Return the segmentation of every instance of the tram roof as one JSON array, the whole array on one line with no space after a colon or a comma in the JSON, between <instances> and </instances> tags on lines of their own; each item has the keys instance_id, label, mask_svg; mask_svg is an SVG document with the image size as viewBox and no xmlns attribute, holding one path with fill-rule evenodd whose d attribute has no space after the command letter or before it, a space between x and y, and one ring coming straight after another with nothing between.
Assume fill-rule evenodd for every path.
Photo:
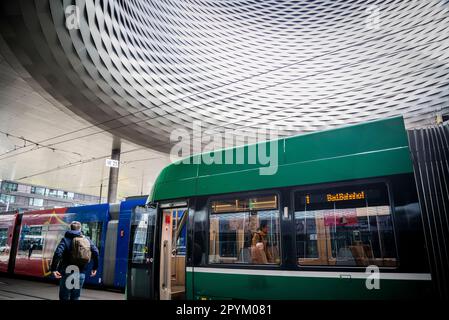
<instances>
[{"instance_id":1,"label":"tram roof","mask_svg":"<svg viewBox=\"0 0 449 320\"><path fill-rule=\"evenodd\" d=\"M269 165L263 165L258 158L255 164L249 164L248 159L248 149L253 148L257 150L263 145L269 150L268 141L259 143L195 155L169 165L162 170L153 187L149 200L156 201L226 193L248 191L340 181L376 177L413 172L403 117L395 117L290 137L274 140L278 162L277 171L271 175L261 175L259 169ZM202 161L194 162L195 158L201 160L204 155L214 156L214 152L220 155L223 161L227 152L232 152L234 164L207 164ZM244 159L243 164L236 164L236 153L244 151Z\"/></svg>"}]
</instances>

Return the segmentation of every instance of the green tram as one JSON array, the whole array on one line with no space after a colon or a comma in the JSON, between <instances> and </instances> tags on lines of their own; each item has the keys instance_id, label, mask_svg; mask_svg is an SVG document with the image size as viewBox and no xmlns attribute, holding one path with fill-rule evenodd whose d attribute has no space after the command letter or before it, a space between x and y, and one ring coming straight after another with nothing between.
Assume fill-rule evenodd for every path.
<instances>
[{"instance_id":1,"label":"green tram","mask_svg":"<svg viewBox=\"0 0 449 320\"><path fill-rule=\"evenodd\" d=\"M249 151L261 148L267 142L212 152L207 155L225 157L226 151L235 156L244 154L244 161L239 164L206 164L195 155L185 161L167 166L158 176L146 207L137 209L132 217L130 258L127 286L127 298L172 299L398 299L430 297L433 291L421 215L407 135L402 116L276 140L278 165L276 173L262 176L259 169L264 166L258 160L251 165L248 157ZM186 251L182 254L179 249L180 235L184 232L186 240Z\"/></svg>"}]
</instances>

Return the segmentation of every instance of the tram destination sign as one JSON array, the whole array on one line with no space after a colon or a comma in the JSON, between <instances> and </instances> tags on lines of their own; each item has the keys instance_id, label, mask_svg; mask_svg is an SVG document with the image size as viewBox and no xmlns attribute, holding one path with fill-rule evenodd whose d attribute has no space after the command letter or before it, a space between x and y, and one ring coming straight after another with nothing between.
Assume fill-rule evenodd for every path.
<instances>
[{"instance_id":1,"label":"tram destination sign","mask_svg":"<svg viewBox=\"0 0 449 320\"><path fill-rule=\"evenodd\" d=\"M360 192L354 191L356 192L341 192L333 193L315 194L309 195L311 194L306 194L305 197L305 203L308 204L314 203L333 202L346 201L357 200L361 200L366 199L366 195L365 191L358 191Z\"/></svg>"},{"instance_id":2,"label":"tram destination sign","mask_svg":"<svg viewBox=\"0 0 449 320\"><path fill-rule=\"evenodd\" d=\"M365 192L363 191L359 192L349 192L343 193L327 194L326 197L327 202L345 201L350 200L356 200L365 199Z\"/></svg>"}]
</instances>

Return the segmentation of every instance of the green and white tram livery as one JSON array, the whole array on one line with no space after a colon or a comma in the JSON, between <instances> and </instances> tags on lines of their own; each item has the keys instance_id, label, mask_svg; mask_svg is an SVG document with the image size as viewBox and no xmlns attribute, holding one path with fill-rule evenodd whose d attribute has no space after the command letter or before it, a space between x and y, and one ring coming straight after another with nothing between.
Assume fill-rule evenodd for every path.
<instances>
[{"instance_id":1,"label":"green and white tram livery","mask_svg":"<svg viewBox=\"0 0 449 320\"><path fill-rule=\"evenodd\" d=\"M139 231L134 237L140 248L145 241L143 253L138 259L130 259L127 289L127 298L176 299L396 299L431 297L433 291L421 213L407 135L402 117L372 122L213 152L213 157L244 154L244 161L238 163L206 164L192 156L190 160L167 166L160 174L153 188L146 208L140 208L133 222ZM276 143L278 167L273 175L261 175L259 170L264 164L249 161L248 156L250 148L260 149L266 143ZM177 245L182 228L186 228L186 251L181 253ZM175 218L173 212L184 213ZM142 238L142 231L146 231L146 238Z\"/></svg>"}]
</instances>

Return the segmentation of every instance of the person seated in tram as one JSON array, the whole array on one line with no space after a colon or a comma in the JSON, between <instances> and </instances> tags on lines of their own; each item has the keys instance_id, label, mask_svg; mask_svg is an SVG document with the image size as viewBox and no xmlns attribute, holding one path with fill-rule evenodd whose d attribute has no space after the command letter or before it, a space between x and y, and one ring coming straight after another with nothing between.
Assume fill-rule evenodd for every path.
<instances>
[{"instance_id":1,"label":"person seated in tram","mask_svg":"<svg viewBox=\"0 0 449 320\"><path fill-rule=\"evenodd\" d=\"M267 264L271 257L269 252L267 249L268 240L267 242L268 229L268 225L266 221L262 221L259 228L257 232L255 232L252 238L251 251L252 263L261 264Z\"/></svg>"}]
</instances>

